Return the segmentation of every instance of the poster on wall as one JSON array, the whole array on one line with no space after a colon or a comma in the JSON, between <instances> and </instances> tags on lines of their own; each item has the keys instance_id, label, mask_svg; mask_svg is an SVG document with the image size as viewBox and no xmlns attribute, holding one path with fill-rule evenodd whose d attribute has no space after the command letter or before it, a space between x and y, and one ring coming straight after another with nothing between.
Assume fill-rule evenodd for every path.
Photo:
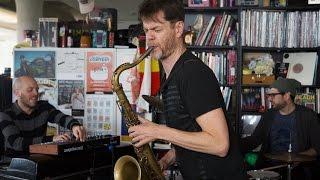
<instances>
[{"instance_id":1,"label":"poster on wall","mask_svg":"<svg viewBox=\"0 0 320 180\"><path fill-rule=\"evenodd\" d=\"M83 111L85 107L84 104L85 100L84 93L84 82L81 80L58 80L58 101L59 109L64 109L81 110ZM74 115L76 114L71 114Z\"/></svg>"},{"instance_id":2,"label":"poster on wall","mask_svg":"<svg viewBox=\"0 0 320 180\"><path fill-rule=\"evenodd\" d=\"M38 89L39 96L39 100L44 100L49 102L49 103L57 108L57 86L56 81L55 79L51 79L37 78L36 80L38 84L39 90Z\"/></svg>"},{"instance_id":3,"label":"poster on wall","mask_svg":"<svg viewBox=\"0 0 320 180\"><path fill-rule=\"evenodd\" d=\"M35 78L55 78L55 61L56 63L55 51L42 51L26 50L22 51L16 50L14 52L14 77L18 77L26 75L31 76Z\"/></svg>"},{"instance_id":4,"label":"poster on wall","mask_svg":"<svg viewBox=\"0 0 320 180\"><path fill-rule=\"evenodd\" d=\"M111 81L115 59L113 51L105 51L101 52L97 51L89 51L86 56L87 58L86 63L87 61L87 69L86 74L87 78L87 86L86 84L87 89L87 93L101 92L106 93L112 93L112 88Z\"/></svg>"},{"instance_id":5,"label":"poster on wall","mask_svg":"<svg viewBox=\"0 0 320 180\"><path fill-rule=\"evenodd\" d=\"M80 80L84 80L85 60L85 53L83 50L69 49L59 49L56 54L57 68L56 72L57 74L57 79L67 79Z\"/></svg>"},{"instance_id":6,"label":"poster on wall","mask_svg":"<svg viewBox=\"0 0 320 180\"><path fill-rule=\"evenodd\" d=\"M86 129L87 127L88 132L92 133L101 134L115 134L116 130L115 106L115 99L113 95L105 95L87 94L86 97L86 101L85 122L84 122Z\"/></svg>"}]
</instances>

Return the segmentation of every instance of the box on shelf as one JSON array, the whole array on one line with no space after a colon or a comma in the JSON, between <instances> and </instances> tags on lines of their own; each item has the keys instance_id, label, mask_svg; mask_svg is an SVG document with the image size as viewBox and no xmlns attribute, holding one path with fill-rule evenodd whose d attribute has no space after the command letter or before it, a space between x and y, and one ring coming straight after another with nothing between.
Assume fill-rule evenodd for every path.
<instances>
[{"instance_id":1,"label":"box on shelf","mask_svg":"<svg viewBox=\"0 0 320 180\"><path fill-rule=\"evenodd\" d=\"M273 83L275 79L275 76L273 75L268 76L259 74L249 74L247 75L243 75L242 79L242 83L246 85L249 84L254 84L265 85L269 85Z\"/></svg>"}]
</instances>

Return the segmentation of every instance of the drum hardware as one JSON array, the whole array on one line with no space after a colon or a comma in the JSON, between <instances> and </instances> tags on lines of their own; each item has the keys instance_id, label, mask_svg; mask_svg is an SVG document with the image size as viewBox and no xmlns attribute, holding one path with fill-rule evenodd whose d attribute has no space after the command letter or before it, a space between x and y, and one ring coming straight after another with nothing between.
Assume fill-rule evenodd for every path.
<instances>
[{"instance_id":1,"label":"drum hardware","mask_svg":"<svg viewBox=\"0 0 320 180\"><path fill-rule=\"evenodd\" d=\"M259 169L261 170L268 171L266 170L279 169L280 168L287 167L287 164L283 164L283 165L272 166L270 167Z\"/></svg>"},{"instance_id":2,"label":"drum hardware","mask_svg":"<svg viewBox=\"0 0 320 180\"><path fill-rule=\"evenodd\" d=\"M251 170L253 171L249 171L246 173L252 177L248 178L251 180L280 180L281 178L280 174L276 172L272 171L264 170Z\"/></svg>"},{"instance_id":3,"label":"drum hardware","mask_svg":"<svg viewBox=\"0 0 320 180\"><path fill-rule=\"evenodd\" d=\"M267 158L273 160L275 160L287 163L287 180L291 180L291 172L293 168L293 164L299 162L305 162L312 161L316 160L316 158L311 156L298 154L297 153L287 152L283 152L285 153L273 154L269 154L271 153L265 154L266 159Z\"/></svg>"}]
</instances>

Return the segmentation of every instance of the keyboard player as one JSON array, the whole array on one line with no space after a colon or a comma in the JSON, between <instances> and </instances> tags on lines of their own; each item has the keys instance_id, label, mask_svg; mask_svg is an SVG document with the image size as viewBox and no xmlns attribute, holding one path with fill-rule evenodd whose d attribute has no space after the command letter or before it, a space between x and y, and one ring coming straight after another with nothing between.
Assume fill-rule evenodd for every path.
<instances>
[{"instance_id":1,"label":"keyboard player","mask_svg":"<svg viewBox=\"0 0 320 180\"><path fill-rule=\"evenodd\" d=\"M86 131L79 121L70 116L64 114L46 101L39 101L38 85L34 78L27 76L22 76L17 78L13 85L13 91L17 99L15 103L13 103L11 107L3 112L0 112L0 129L4 138L5 154L10 157L15 157L29 154L29 145L55 141L67 141L71 139L70 135L66 134L54 136L46 136L47 122L54 123L67 128L70 129L77 140L84 141L86 138Z\"/></svg>"}]
</instances>

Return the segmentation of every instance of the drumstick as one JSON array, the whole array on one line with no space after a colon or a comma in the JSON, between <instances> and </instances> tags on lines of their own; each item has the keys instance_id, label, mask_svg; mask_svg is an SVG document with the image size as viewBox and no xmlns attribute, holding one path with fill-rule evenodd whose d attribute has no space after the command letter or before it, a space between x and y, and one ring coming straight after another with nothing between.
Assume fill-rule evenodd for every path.
<instances>
[{"instance_id":1,"label":"drumstick","mask_svg":"<svg viewBox=\"0 0 320 180\"><path fill-rule=\"evenodd\" d=\"M276 169L284 167L285 167L289 166L286 164L282 164L284 165L279 165L265 168L259 169L262 170L269 170Z\"/></svg>"}]
</instances>

